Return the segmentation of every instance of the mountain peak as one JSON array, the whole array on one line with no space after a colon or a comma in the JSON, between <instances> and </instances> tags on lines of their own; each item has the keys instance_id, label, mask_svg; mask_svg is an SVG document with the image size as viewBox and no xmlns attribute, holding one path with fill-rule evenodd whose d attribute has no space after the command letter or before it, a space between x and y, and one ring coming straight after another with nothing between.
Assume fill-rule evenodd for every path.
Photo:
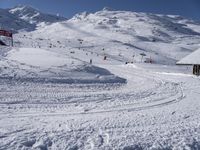
<instances>
[{"instance_id":1,"label":"mountain peak","mask_svg":"<svg viewBox=\"0 0 200 150\"><path fill-rule=\"evenodd\" d=\"M35 11L39 12L39 10L35 8L31 7L33 6L26 5L22 5L20 4L10 9L9 12L13 14L18 12L27 11Z\"/></svg>"},{"instance_id":2,"label":"mountain peak","mask_svg":"<svg viewBox=\"0 0 200 150\"><path fill-rule=\"evenodd\" d=\"M78 20L76 19L81 20L87 17L89 14L88 12L84 11L84 12L76 14L73 18L74 20Z\"/></svg>"},{"instance_id":3,"label":"mountain peak","mask_svg":"<svg viewBox=\"0 0 200 150\"><path fill-rule=\"evenodd\" d=\"M60 21L66 20L66 18L56 15L52 15L43 13L39 11L39 10L32 7L33 6L25 5L17 5L16 7L9 9L9 12L19 18L25 21L30 23L31 24L37 25L38 24L43 22L48 23L52 23Z\"/></svg>"},{"instance_id":4,"label":"mountain peak","mask_svg":"<svg viewBox=\"0 0 200 150\"><path fill-rule=\"evenodd\" d=\"M114 9L110 7L105 7L104 6L103 11L114 11Z\"/></svg>"}]
</instances>

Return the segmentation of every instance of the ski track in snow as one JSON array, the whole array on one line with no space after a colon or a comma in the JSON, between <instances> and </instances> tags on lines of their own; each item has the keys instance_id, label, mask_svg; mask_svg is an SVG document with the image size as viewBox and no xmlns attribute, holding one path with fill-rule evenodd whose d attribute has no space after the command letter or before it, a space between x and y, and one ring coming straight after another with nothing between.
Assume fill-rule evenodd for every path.
<instances>
[{"instance_id":1,"label":"ski track in snow","mask_svg":"<svg viewBox=\"0 0 200 150\"><path fill-rule=\"evenodd\" d=\"M128 85L112 84L103 85L99 84L95 85L87 85L89 86L81 85L80 86L74 85L57 85L59 86L48 84L44 85L40 84L33 85L28 83L24 85L22 84L16 86L14 82L5 89L5 93L2 89L1 96L1 110L4 114L4 107L6 112L7 108L11 111L12 109L15 113L20 112L29 112L26 110L33 109L38 109L43 112L56 112L58 108L59 111L64 111L64 114L88 114L100 113L118 111L122 111L126 110L131 111L147 109L153 107L165 105L178 101L184 98L184 95L181 88L179 84L167 82L158 78L158 77L146 75L145 74L141 75L141 71L136 71L136 69L133 73L131 68L129 71L127 67L127 70L122 72L127 76L124 77L129 79ZM74 109L74 113L69 108L79 105L84 108L82 111L77 113ZM120 66L116 69L121 69ZM133 81L130 80L134 77ZM138 85L139 89L135 86ZM33 88L29 89L29 86ZM110 103L105 103L107 101ZM4 84L1 86L5 86ZM139 82L142 81L143 83ZM150 83L152 84L145 84Z\"/></svg>"},{"instance_id":2,"label":"ski track in snow","mask_svg":"<svg viewBox=\"0 0 200 150\"><path fill-rule=\"evenodd\" d=\"M183 150L200 150L200 133L199 108L200 82L199 78L184 73L189 71L185 68L171 66L178 60L199 47L199 23L179 16L150 14L107 10L107 9L94 13L84 13L76 15L72 19L59 23L57 19L64 20L66 18L50 16L46 18L45 15L29 7L21 7L2 11L2 23L10 22L14 18L21 24L9 24L5 26L17 30L26 28L31 31L38 27L34 32L21 32L14 35L16 49L0 47L0 150L12 149L21 150L109 150L113 149L126 150L162 150ZM118 83L114 75L127 79L127 83L122 82ZM152 59L154 64L142 64L148 58ZM48 26L44 21L44 17L47 22L57 22ZM120 65L126 62L135 62L131 65ZM72 76L76 84L69 84ZM102 79L103 83L95 83ZM102 59L107 55L107 61ZM141 54L147 55L142 59ZM25 16L27 12L31 18ZM88 64L92 58L92 65ZM82 81L89 81L85 85ZM36 26L36 22L42 22ZM168 64L168 67L160 64ZM109 74L107 70L114 74ZM21 13L22 18L18 17ZM56 82L47 82L52 80ZM34 16L42 16L38 18ZM57 79L61 79L59 83Z\"/></svg>"},{"instance_id":3,"label":"ski track in snow","mask_svg":"<svg viewBox=\"0 0 200 150\"><path fill-rule=\"evenodd\" d=\"M150 138L157 138L158 134L165 135L167 141L171 132L177 126L176 122L180 122L175 119L175 125L171 121L172 126L167 123L167 118L162 119L162 110L181 102L185 97L183 83L177 82L172 77L158 74L155 72L147 71L141 68L136 68L133 66L114 66L104 65L103 67L109 70L119 76L127 79L127 84L54 84L27 83L11 81L9 82L2 80L0 86L1 90L0 121L5 123L0 129L0 138L1 144L0 149L10 148L21 149L94 149L124 148L147 149L155 147L159 149L159 144L161 148L164 148L165 139L161 140L163 143L154 143L155 145L147 145L153 142ZM182 116L187 120L191 116ZM157 120L159 124L159 127L155 125ZM198 125L196 129L191 128L190 130L198 130ZM8 124L7 130L3 126ZM13 123L16 124L16 127L10 125ZM144 134L150 134L146 138ZM179 129L183 131L185 127ZM169 131L164 131L164 129L169 129ZM170 144L168 148L174 146ZM143 138L148 141L142 141ZM175 109L172 114L176 113ZM142 120L138 119L142 116ZM135 142L135 145L130 144ZM136 134L136 137L132 135Z\"/></svg>"}]
</instances>

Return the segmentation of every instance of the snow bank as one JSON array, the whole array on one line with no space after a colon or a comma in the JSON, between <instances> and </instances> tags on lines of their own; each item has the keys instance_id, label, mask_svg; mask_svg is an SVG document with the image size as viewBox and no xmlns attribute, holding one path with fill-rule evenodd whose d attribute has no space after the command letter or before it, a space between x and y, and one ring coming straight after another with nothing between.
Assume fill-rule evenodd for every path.
<instances>
[{"instance_id":1,"label":"snow bank","mask_svg":"<svg viewBox=\"0 0 200 150\"><path fill-rule=\"evenodd\" d=\"M124 83L127 81L112 74L105 69L90 65L82 61L77 60L69 56L60 54L55 52L51 52L47 50L38 48L14 48L7 52L4 58L0 62L0 78L3 79L9 79L9 80L13 79L18 81L41 82L65 83L120 83Z\"/></svg>"},{"instance_id":2,"label":"snow bank","mask_svg":"<svg viewBox=\"0 0 200 150\"><path fill-rule=\"evenodd\" d=\"M187 65L200 64L200 58L199 60L200 54L200 48L196 50L196 51L185 57L179 61L178 60L177 64L182 65L180 64Z\"/></svg>"},{"instance_id":3,"label":"snow bank","mask_svg":"<svg viewBox=\"0 0 200 150\"><path fill-rule=\"evenodd\" d=\"M73 60L74 59L64 56L63 56L57 53L51 52L48 51L43 49L29 48L22 48L18 49L15 49L11 50L8 54L8 59L11 60L26 64L27 65L35 66L39 67L48 68L53 67L62 66L66 64L70 64Z\"/></svg>"}]
</instances>

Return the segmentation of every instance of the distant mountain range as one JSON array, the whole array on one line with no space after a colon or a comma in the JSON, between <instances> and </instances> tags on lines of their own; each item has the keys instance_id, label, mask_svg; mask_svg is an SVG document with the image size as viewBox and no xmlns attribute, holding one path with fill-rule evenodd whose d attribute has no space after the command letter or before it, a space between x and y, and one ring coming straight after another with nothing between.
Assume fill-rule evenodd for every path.
<instances>
[{"instance_id":1,"label":"distant mountain range","mask_svg":"<svg viewBox=\"0 0 200 150\"><path fill-rule=\"evenodd\" d=\"M29 6L19 5L15 7L10 9L0 9L0 27L4 29L11 30L14 32L16 32L19 30L33 31L34 30L38 27L50 24L55 22L59 22L67 19L64 17L48 14L43 13L38 10L31 7Z\"/></svg>"}]
</instances>

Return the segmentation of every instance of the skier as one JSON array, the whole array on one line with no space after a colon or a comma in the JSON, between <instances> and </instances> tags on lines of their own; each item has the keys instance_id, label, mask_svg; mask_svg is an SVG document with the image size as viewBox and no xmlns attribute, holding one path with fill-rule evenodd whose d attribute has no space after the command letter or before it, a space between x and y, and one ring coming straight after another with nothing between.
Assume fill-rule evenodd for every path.
<instances>
[{"instance_id":1,"label":"skier","mask_svg":"<svg viewBox=\"0 0 200 150\"><path fill-rule=\"evenodd\" d=\"M90 64L92 64L92 59L90 59Z\"/></svg>"}]
</instances>

